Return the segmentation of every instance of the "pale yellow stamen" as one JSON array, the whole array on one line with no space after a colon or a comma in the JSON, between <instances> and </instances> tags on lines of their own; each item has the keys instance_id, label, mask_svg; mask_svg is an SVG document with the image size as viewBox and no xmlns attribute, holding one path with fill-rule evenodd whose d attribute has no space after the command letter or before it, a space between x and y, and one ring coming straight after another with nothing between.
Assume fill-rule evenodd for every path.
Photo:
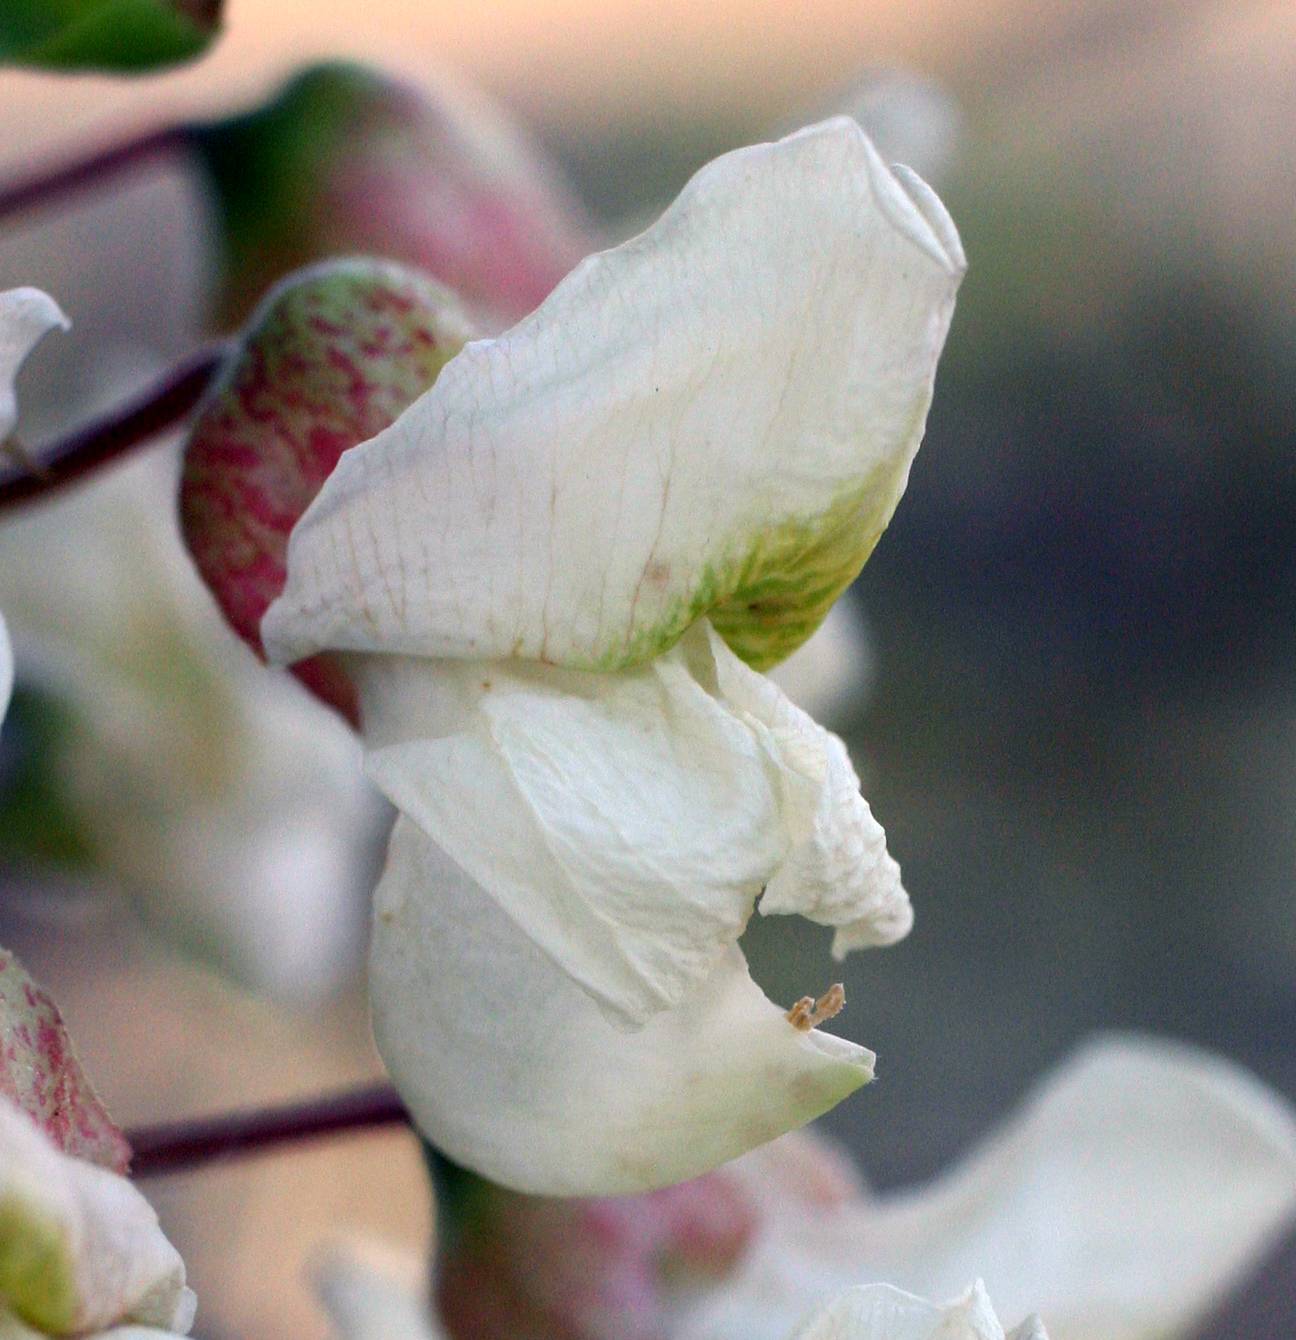
<instances>
[{"instance_id":1,"label":"pale yellow stamen","mask_svg":"<svg viewBox=\"0 0 1296 1340\"><path fill-rule=\"evenodd\" d=\"M845 994L843 985L839 983L833 985L817 999L807 996L797 1001L786 1014L787 1021L800 1031L809 1031L839 1014L845 1005Z\"/></svg>"}]
</instances>

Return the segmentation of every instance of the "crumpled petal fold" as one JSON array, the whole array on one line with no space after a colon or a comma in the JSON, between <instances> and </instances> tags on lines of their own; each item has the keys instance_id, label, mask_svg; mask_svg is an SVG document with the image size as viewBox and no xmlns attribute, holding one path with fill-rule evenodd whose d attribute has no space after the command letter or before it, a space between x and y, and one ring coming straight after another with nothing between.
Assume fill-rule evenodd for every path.
<instances>
[{"instance_id":1,"label":"crumpled petal fold","mask_svg":"<svg viewBox=\"0 0 1296 1340\"><path fill-rule=\"evenodd\" d=\"M553 960L615 1015L634 1025L679 1003L705 979L740 935L759 895L765 913L799 913L836 929L838 949L892 942L907 933L913 916L882 829L869 811L841 740L816 725L768 679L743 664L703 620L668 653L639 670L613 675L558 670L516 662L482 664L395 657L354 658L352 669L362 694L370 775L391 800L498 902Z\"/></svg>"}]
</instances>

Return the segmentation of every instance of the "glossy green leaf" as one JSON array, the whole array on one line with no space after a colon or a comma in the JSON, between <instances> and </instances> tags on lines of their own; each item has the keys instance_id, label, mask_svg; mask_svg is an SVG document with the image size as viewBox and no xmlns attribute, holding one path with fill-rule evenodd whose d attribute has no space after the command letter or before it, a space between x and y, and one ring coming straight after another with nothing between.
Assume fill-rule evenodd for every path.
<instances>
[{"instance_id":1,"label":"glossy green leaf","mask_svg":"<svg viewBox=\"0 0 1296 1340\"><path fill-rule=\"evenodd\" d=\"M52 70L139 73L193 59L202 53L218 31L223 0L5 0L0 6L0 62Z\"/></svg>"}]
</instances>

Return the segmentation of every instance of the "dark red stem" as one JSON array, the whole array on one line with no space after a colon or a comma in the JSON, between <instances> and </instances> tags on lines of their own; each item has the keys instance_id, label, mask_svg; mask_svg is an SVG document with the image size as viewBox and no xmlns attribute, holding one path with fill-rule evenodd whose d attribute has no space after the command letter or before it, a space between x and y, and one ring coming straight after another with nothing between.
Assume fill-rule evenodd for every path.
<instances>
[{"instance_id":1,"label":"dark red stem","mask_svg":"<svg viewBox=\"0 0 1296 1340\"><path fill-rule=\"evenodd\" d=\"M27 175L0 185L0 221L30 209L56 204L67 196L97 185L118 174L186 150L191 132L189 126L177 125L155 130L59 166L38 168Z\"/></svg>"},{"instance_id":2,"label":"dark red stem","mask_svg":"<svg viewBox=\"0 0 1296 1340\"><path fill-rule=\"evenodd\" d=\"M33 450L34 470L19 466L0 475L0 509L44 495L66 485L171 427L194 408L220 365L227 347L219 344L193 354L123 406L55 442Z\"/></svg>"},{"instance_id":3,"label":"dark red stem","mask_svg":"<svg viewBox=\"0 0 1296 1340\"><path fill-rule=\"evenodd\" d=\"M377 1084L278 1107L233 1113L142 1128L125 1133L133 1151L131 1174L137 1178L181 1171L327 1136L409 1123L407 1110L393 1087L386 1084Z\"/></svg>"}]
</instances>

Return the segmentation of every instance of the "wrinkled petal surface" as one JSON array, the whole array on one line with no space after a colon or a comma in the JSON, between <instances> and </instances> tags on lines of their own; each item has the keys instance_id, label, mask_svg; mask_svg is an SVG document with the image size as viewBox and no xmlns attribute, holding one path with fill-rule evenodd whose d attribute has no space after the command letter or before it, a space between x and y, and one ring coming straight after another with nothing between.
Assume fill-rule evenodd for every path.
<instances>
[{"instance_id":1,"label":"wrinkled petal surface","mask_svg":"<svg viewBox=\"0 0 1296 1340\"><path fill-rule=\"evenodd\" d=\"M679 1004L705 980L738 939L762 890L764 912L799 913L836 928L838 949L894 942L913 921L908 898L840 740L816 725L766 678L741 662L703 620L668 653L640 670L615 675L565 671L518 662L477 664L391 657L353 658L362 696L370 774L387 796L502 906L523 930L580 985L629 1023Z\"/></svg>"},{"instance_id":2,"label":"wrinkled petal surface","mask_svg":"<svg viewBox=\"0 0 1296 1340\"><path fill-rule=\"evenodd\" d=\"M0 949L0 1095L26 1113L61 1151L120 1173L127 1171L131 1150L88 1080L78 1060L57 1005L9 951Z\"/></svg>"},{"instance_id":3,"label":"wrinkled petal surface","mask_svg":"<svg viewBox=\"0 0 1296 1340\"><path fill-rule=\"evenodd\" d=\"M0 444L4 443L14 431L19 417L14 382L23 362L45 335L54 329L68 329L70 323L56 302L45 293L35 288L26 287L0 292Z\"/></svg>"},{"instance_id":4,"label":"wrinkled petal surface","mask_svg":"<svg viewBox=\"0 0 1296 1340\"><path fill-rule=\"evenodd\" d=\"M1239 1068L1188 1046L1116 1036L1087 1046L1046 1080L1013 1118L960 1165L926 1188L844 1204L837 1210L780 1195L767 1205L767 1228L726 1293L691 1311L677 1328L680 1340L781 1340L811 1304L851 1285L886 1280L925 1296L946 1296L973 1272L982 1274L1002 1316L1039 1311L1054 1340L1137 1340L1181 1335L1231 1287L1235 1287L1296 1211L1296 1118L1288 1105ZM766 1183L759 1151L735 1167L755 1195Z\"/></svg>"},{"instance_id":5,"label":"wrinkled petal surface","mask_svg":"<svg viewBox=\"0 0 1296 1340\"><path fill-rule=\"evenodd\" d=\"M840 1294L822 1308L795 1332L793 1340L1005 1340L1005 1332L980 1280L955 1301L942 1307L885 1284L862 1285ZM1048 1340L1041 1325L1034 1318L1006 1340Z\"/></svg>"},{"instance_id":6,"label":"wrinkled petal surface","mask_svg":"<svg viewBox=\"0 0 1296 1340\"><path fill-rule=\"evenodd\" d=\"M964 262L955 228L931 190L906 170L889 171L857 125L841 117L783 140L726 154L701 170L655 226L619 248L584 260L532 315L497 339L471 343L394 425L345 455L291 536L286 590L264 617L262 635L270 656L289 663L327 647L475 659L519 658L606 671L641 664L665 650L703 613L747 662L764 669L803 643L862 565L895 509L923 431L935 370Z\"/></svg>"},{"instance_id":7,"label":"wrinkled petal surface","mask_svg":"<svg viewBox=\"0 0 1296 1340\"><path fill-rule=\"evenodd\" d=\"M0 1304L41 1333L64 1336L98 1332L117 1323L136 1323L186 1334L194 1316L194 1297L185 1286L184 1263L160 1230L153 1208L125 1178L58 1150L26 1115L6 1100L0 1100Z\"/></svg>"},{"instance_id":8,"label":"wrinkled petal surface","mask_svg":"<svg viewBox=\"0 0 1296 1340\"><path fill-rule=\"evenodd\" d=\"M707 978L678 1007L660 1013L635 1032L618 1028L515 924L494 901L403 816L394 830L387 869L377 891L371 975L375 1035L384 1059L421 1129L449 1157L508 1187L540 1194L602 1195L650 1189L696 1175L820 1114L871 1078L873 1056L858 1046L820 1031L799 1032L756 987L736 946L726 951Z\"/></svg>"}]
</instances>

